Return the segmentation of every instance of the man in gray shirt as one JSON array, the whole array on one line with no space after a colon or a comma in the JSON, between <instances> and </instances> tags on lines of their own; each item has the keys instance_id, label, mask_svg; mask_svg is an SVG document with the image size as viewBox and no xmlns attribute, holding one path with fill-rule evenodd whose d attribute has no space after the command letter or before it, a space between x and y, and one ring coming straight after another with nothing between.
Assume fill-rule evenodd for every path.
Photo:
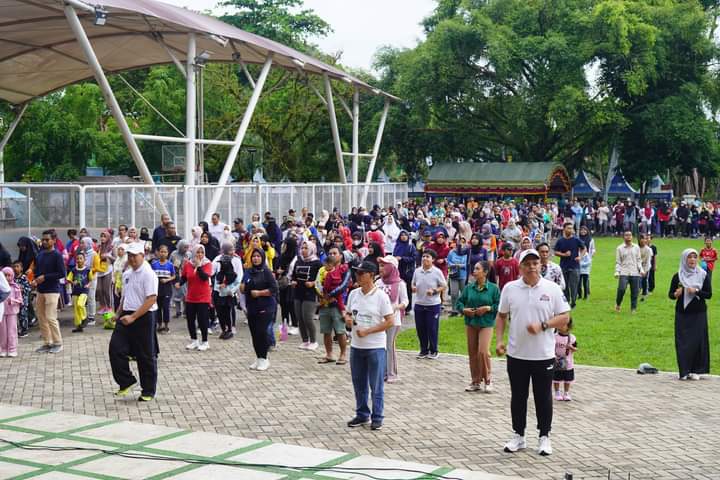
<instances>
[{"instance_id":1,"label":"man in gray shirt","mask_svg":"<svg viewBox=\"0 0 720 480\"><path fill-rule=\"evenodd\" d=\"M435 251L427 249L423 252L421 266L415 270L412 281L412 290L415 295L415 303L414 310L416 329L420 344L420 351L416 358L438 359L438 335L441 306L441 293L448 287L444 275L441 270L433 265L436 255Z\"/></svg>"}]
</instances>

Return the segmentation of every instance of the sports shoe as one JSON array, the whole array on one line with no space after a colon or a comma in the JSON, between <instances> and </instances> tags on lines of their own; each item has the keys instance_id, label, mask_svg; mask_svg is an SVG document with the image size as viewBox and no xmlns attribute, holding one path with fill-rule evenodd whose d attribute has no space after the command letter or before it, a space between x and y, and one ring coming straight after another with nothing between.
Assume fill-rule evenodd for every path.
<instances>
[{"instance_id":1,"label":"sports shoe","mask_svg":"<svg viewBox=\"0 0 720 480\"><path fill-rule=\"evenodd\" d=\"M490 382L484 384L484 392L487 393L491 393L494 391L494 387L492 383Z\"/></svg>"},{"instance_id":2,"label":"sports shoe","mask_svg":"<svg viewBox=\"0 0 720 480\"><path fill-rule=\"evenodd\" d=\"M688 376L689 380L693 380L696 381L701 379L700 375L699 374L691 373Z\"/></svg>"},{"instance_id":3,"label":"sports shoe","mask_svg":"<svg viewBox=\"0 0 720 480\"><path fill-rule=\"evenodd\" d=\"M370 424L371 422L369 418L363 418L355 416L351 421L347 422L347 426L351 428L359 427L361 426Z\"/></svg>"},{"instance_id":4,"label":"sports shoe","mask_svg":"<svg viewBox=\"0 0 720 480\"><path fill-rule=\"evenodd\" d=\"M418 359L424 359L428 357L428 353L422 353L422 352L416 355L417 360Z\"/></svg>"},{"instance_id":5,"label":"sports shoe","mask_svg":"<svg viewBox=\"0 0 720 480\"><path fill-rule=\"evenodd\" d=\"M371 430L381 430L383 425L381 421L372 421L371 424Z\"/></svg>"},{"instance_id":6,"label":"sports shoe","mask_svg":"<svg viewBox=\"0 0 720 480\"><path fill-rule=\"evenodd\" d=\"M186 349L189 350L197 350L199 346L199 344L198 340L192 340L192 341L190 344L186 345Z\"/></svg>"},{"instance_id":7,"label":"sports shoe","mask_svg":"<svg viewBox=\"0 0 720 480\"><path fill-rule=\"evenodd\" d=\"M53 345L48 351L48 353L54 354L59 353L63 351L63 345L61 344L55 344L57 345Z\"/></svg>"},{"instance_id":8,"label":"sports shoe","mask_svg":"<svg viewBox=\"0 0 720 480\"><path fill-rule=\"evenodd\" d=\"M72 333L82 333L84 329L83 328L82 326L78 326L72 330Z\"/></svg>"},{"instance_id":9,"label":"sports shoe","mask_svg":"<svg viewBox=\"0 0 720 480\"><path fill-rule=\"evenodd\" d=\"M231 330L231 332L233 335L236 334L236 327L233 326Z\"/></svg>"},{"instance_id":10,"label":"sports shoe","mask_svg":"<svg viewBox=\"0 0 720 480\"><path fill-rule=\"evenodd\" d=\"M30 335L28 330L24 330L24 331L19 332L18 337L20 338L24 338Z\"/></svg>"},{"instance_id":11,"label":"sports shoe","mask_svg":"<svg viewBox=\"0 0 720 480\"><path fill-rule=\"evenodd\" d=\"M154 398L153 396L147 395L142 395L137 398L138 403L139 402L151 402Z\"/></svg>"},{"instance_id":12,"label":"sports shoe","mask_svg":"<svg viewBox=\"0 0 720 480\"><path fill-rule=\"evenodd\" d=\"M47 345L47 344L40 347L35 350L36 353L49 353L50 349L51 349L51 345Z\"/></svg>"},{"instance_id":13,"label":"sports shoe","mask_svg":"<svg viewBox=\"0 0 720 480\"><path fill-rule=\"evenodd\" d=\"M298 335L299 333L299 328L297 327L289 327L288 330L288 335Z\"/></svg>"},{"instance_id":14,"label":"sports shoe","mask_svg":"<svg viewBox=\"0 0 720 480\"><path fill-rule=\"evenodd\" d=\"M432 360L436 360L439 358L439 354L438 352L435 352L428 354L426 358Z\"/></svg>"},{"instance_id":15,"label":"sports shoe","mask_svg":"<svg viewBox=\"0 0 720 480\"><path fill-rule=\"evenodd\" d=\"M260 358L257 362L257 370L260 371L265 371L269 368L270 364L269 360Z\"/></svg>"},{"instance_id":16,"label":"sports shoe","mask_svg":"<svg viewBox=\"0 0 720 480\"><path fill-rule=\"evenodd\" d=\"M14 358L18 356L18 353L16 352L8 352L7 355L7 357L12 358Z\"/></svg>"},{"instance_id":17,"label":"sports shoe","mask_svg":"<svg viewBox=\"0 0 720 480\"><path fill-rule=\"evenodd\" d=\"M1 352L0 353L0 358L4 358L8 356L8 353L3 351Z\"/></svg>"},{"instance_id":18,"label":"sports shoe","mask_svg":"<svg viewBox=\"0 0 720 480\"><path fill-rule=\"evenodd\" d=\"M115 397L122 398L127 396L131 393L133 388L136 384L137 383L134 383L128 386L129 387L119 389L115 394Z\"/></svg>"},{"instance_id":19,"label":"sports shoe","mask_svg":"<svg viewBox=\"0 0 720 480\"><path fill-rule=\"evenodd\" d=\"M509 453L513 453L526 448L526 444L525 437L518 434L514 433L513 437L506 443L504 447L504 451Z\"/></svg>"},{"instance_id":20,"label":"sports shoe","mask_svg":"<svg viewBox=\"0 0 720 480\"><path fill-rule=\"evenodd\" d=\"M563 395L561 391L559 390L558 389L555 393L555 400L558 401L562 401L563 399Z\"/></svg>"},{"instance_id":21,"label":"sports shoe","mask_svg":"<svg viewBox=\"0 0 720 480\"><path fill-rule=\"evenodd\" d=\"M565 392L563 396L563 401L572 401L571 394L569 392Z\"/></svg>"},{"instance_id":22,"label":"sports shoe","mask_svg":"<svg viewBox=\"0 0 720 480\"><path fill-rule=\"evenodd\" d=\"M306 348L308 350L313 351L317 350L318 346L319 346L317 342L312 342L308 344Z\"/></svg>"},{"instance_id":23,"label":"sports shoe","mask_svg":"<svg viewBox=\"0 0 720 480\"><path fill-rule=\"evenodd\" d=\"M470 385L466 386L464 390L467 392L473 392L481 390L482 388L480 384L472 383Z\"/></svg>"},{"instance_id":24,"label":"sports shoe","mask_svg":"<svg viewBox=\"0 0 720 480\"><path fill-rule=\"evenodd\" d=\"M86 326L95 326L96 324L96 322L94 317L88 317Z\"/></svg>"},{"instance_id":25,"label":"sports shoe","mask_svg":"<svg viewBox=\"0 0 720 480\"><path fill-rule=\"evenodd\" d=\"M541 436L539 439L537 453L543 456L548 456L552 454L552 449L551 442L548 436Z\"/></svg>"},{"instance_id":26,"label":"sports shoe","mask_svg":"<svg viewBox=\"0 0 720 480\"><path fill-rule=\"evenodd\" d=\"M254 370L256 370L258 366L258 363L259 359L256 359L249 367L249 369Z\"/></svg>"},{"instance_id":27,"label":"sports shoe","mask_svg":"<svg viewBox=\"0 0 720 480\"><path fill-rule=\"evenodd\" d=\"M298 350L299 349L307 350L309 348L307 348L310 343L311 342L303 342L298 346Z\"/></svg>"},{"instance_id":28,"label":"sports shoe","mask_svg":"<svg viewBox=\"0 0 720 480\"><path fill-rule=\"evenodd\" d=\"M679 377L680 382L681 381L685 381L689 380L689 375L687 375Z\"/></svg>"},{"instance_id":29,"label":"sports shoe","mask_svg":"<svg viewBox=\"0 0 720 480\"><path fill-rule=\"evenodd\" d=\"M209 343L206 341L200 343L197 348L198 351L207 351L209 348Z\"/></svg>"}]
</instances>

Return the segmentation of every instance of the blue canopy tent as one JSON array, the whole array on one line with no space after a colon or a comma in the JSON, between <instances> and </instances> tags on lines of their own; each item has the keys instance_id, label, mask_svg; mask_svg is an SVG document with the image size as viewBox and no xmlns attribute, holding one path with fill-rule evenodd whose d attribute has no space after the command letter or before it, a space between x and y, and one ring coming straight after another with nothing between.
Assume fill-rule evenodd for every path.
<instances>
[{"instance_id":1,"label":"blue canopy tent","mask_svg":"<svg viewBox=\"0 0 720 480\"><path fill-rule=\"evenodd\" d=\"M597 186L597 185L584 170L581 169L574 181L572 192L574 197L594 197L602 192L601 188Z\"/></svg>"},{"instance_id":2,"label":"blue canopy tent","mask_svg":"<svg viewBox=\"0 0 720 480\"><path fill-rule=\"evenodd\" d=\"M672 200L673 196L673 191L670 185L666 185L663 179L657 174L651 181L650 179L648 186L646 194L644 195L645 199L652 200L662 200L668 202Z\"/></svg>"},{"instance_id":3,"label":"blue canopy tent","mask_svg":"<svg viewBox=\"0 0 720 480\"><path fill-rule=\"evenodd\" d=\"M617 170L611 181L608 192L608 196L621 197L619 196L630 197L635 197L638 193L625 179L621 171Z\"/></svg>"}]
</instances>

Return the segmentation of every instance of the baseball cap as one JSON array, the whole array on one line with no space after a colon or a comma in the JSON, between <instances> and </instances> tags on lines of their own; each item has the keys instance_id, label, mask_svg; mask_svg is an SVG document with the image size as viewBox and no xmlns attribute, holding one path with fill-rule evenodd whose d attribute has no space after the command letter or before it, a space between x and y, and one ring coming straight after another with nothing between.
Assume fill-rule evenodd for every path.
<instances>
[{"instance_id":1,"label":"baseball cap","mask_svg":"<svg viewBox=\"0 0 720 480\"><path fill-rule=\"evenodd\" d=\"M354 266L353 269L358 272L367 272L375 274L379 273L378 272L378 268L376 264L372 262L368 261L364 261L358 266Z\"/></svg>"},{"instance_id":2,"label":"baseball cap","mask_svg":"<svg viewBox=\"0 0 720 480\"><path fill-rule=\"evenodd\" d=\"M127 254L144 254L145 252L144 243L142 242L135 242L128 244L125 248Z\"/></svg>"},{"instance_id":3,"label":"baseball cap","mask_svg":"<svg viewBox=\"0 0 720 480\"><path fill-rule=\"evenodd\" d=\"M540 258L539 253L534 249L527 249L522 252L519 257L519 262L522 263L526 257L530 256L534 256L538 259Z\"/></svg>"},{"instance_id":4,"label":"baseball cap","mask_svg":"<svg viewBox=\"0 0 720 480\"><path fill-rule=\"evenodd\" d=\"M238 224L243 223L243 221L240 217L236 217L238 218L235 218L233 222L235 223L233 224Z\"/></svg>"},{"instance_id":5,"label":"baseball cap","mask_svg":"<svg viewBox=\"0 0 720 480\"><path fill-rule=\"evenodd\" d=\"M378 257L378 262L390 264L396 267L396 269L399 265L397 258L391 255L387 255L383 257Z\"/></svg>"}]
</instances>

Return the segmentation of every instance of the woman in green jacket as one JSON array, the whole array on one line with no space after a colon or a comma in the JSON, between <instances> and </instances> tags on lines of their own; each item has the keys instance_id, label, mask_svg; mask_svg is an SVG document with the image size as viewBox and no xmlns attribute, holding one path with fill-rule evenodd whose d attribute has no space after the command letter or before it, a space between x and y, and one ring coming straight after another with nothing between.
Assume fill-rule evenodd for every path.
<instances>
[{"instance_id":1,"label":"woman in green jacket","mask_svg":"<svg viewBox=\"0 0 720 480\"><path fill-rule=\"evenodd\" d=\"M456 310L463 313L466 327L470 368L472 381L464 390L469 392L482 391L489 393L493 390L491 379L491 366L489 349L500 297L499 288L493 283L487 281L489 266L486 261L476 262L473 272L475 281L467 285L455 305Z\"/></svg>"}]
</instances>

